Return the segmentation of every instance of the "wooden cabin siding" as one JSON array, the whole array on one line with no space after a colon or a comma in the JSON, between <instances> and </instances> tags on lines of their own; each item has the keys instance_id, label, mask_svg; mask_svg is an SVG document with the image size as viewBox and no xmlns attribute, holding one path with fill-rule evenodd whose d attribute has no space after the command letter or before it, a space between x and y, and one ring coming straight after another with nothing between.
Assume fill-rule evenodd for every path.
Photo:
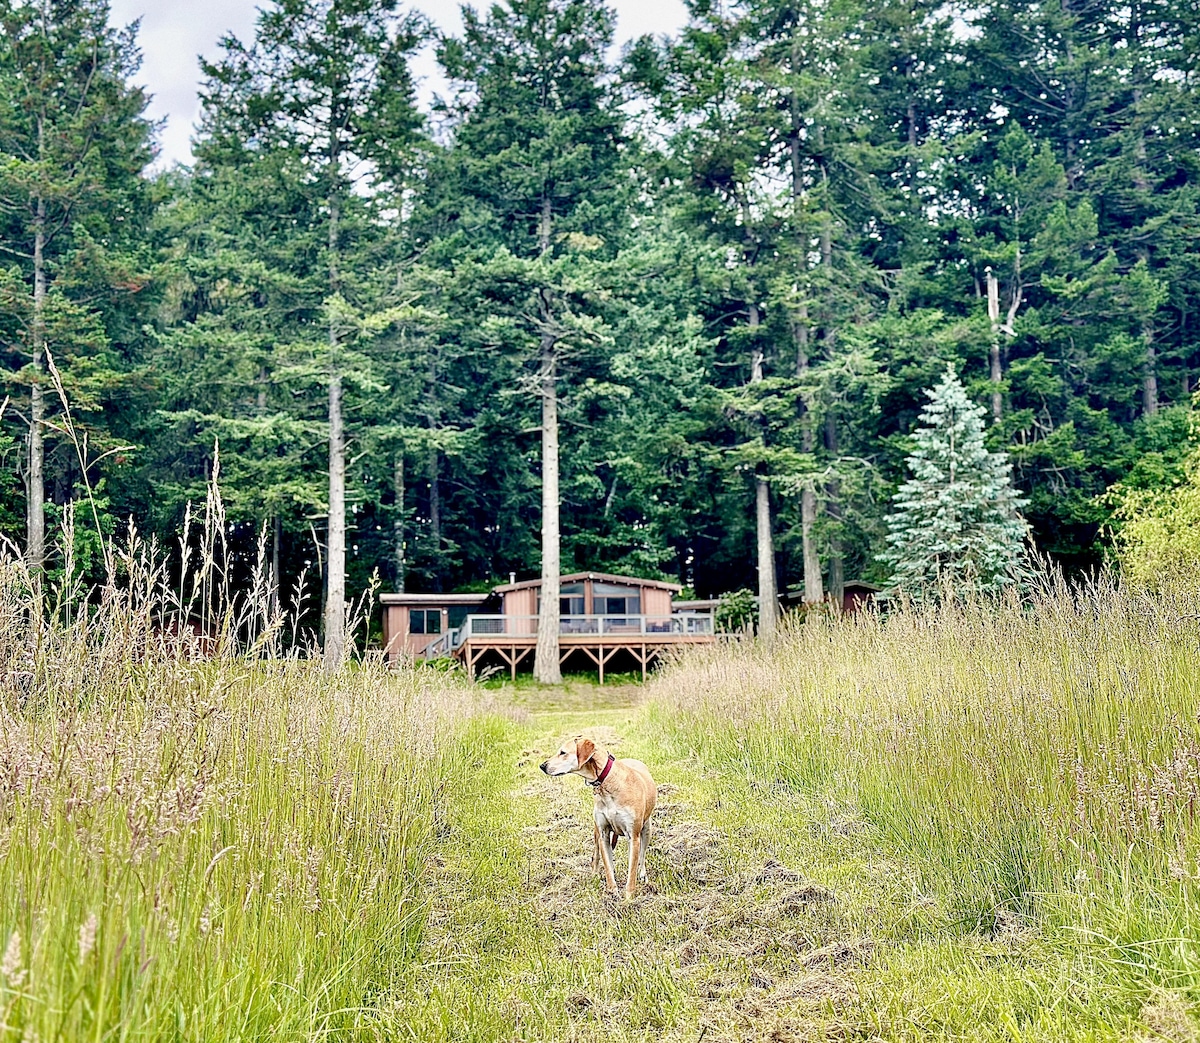
<instances>
[{"instance_id":1,"label":"wooden cabin siding","mask_svg":"<svg viewBox=\"0 0 1200 1043\"><path fill-rule=\"evenodd\" d=\"M641 591L642 605L642 614L649 616L670 616L672 612L672 591L666 589L654 587L642 587Z\"/></svg>"},{"instance_id":2,"label":"wooden cabin siding","mask_svg":"<svg viewBox=\"0 0 1200 1043\"><path fill-rule=\"evenodd\" d=\"M413 634L409 632L410 610L413 606L399 605L390 605L385 607L384 618L384 649L390 661L396 661L403 655L415 656L421 654L430 643L439 638L447 629L447 609L440 608L441 625L439 634ZM435 610L437 606L420 607L424 610Z\"/></svg>"},{"instance_id":3,"label":"wooden cabin siding","mask_svg":"<svg viewBox=\"0 0 1200 1043\"><path fill-rule=\"evenodd\" d=\"M505 592L504 597L503 615L508 616L533 616L537 614L537 600L538 588L532 587L527 587Z\"/></svg>"},{"instance_id":4,"label":"wooden cabin siding","mask_svg":"<svg viewBox=\"0 0 1200 1043\"><path fill-rule=\"evenodd\" d=\"M428 646L446 634L450 628L452 615L456 625L464 615L480 612L489 595L441 594L385 594L381 596L382 606L384 652L393 663L405 656L415 656L424 653ZM414 611L435 614L438 622L437 632L411 633Z\"/></svg>"},{"instance_id":5,"label":"wooden cabin siding","mask_svg":"<svg viewBox=\"0 0 1200 1043\"><path fill-rule=\"evenodd\" d=\"M540 580L529 580L496 587L488 594L395 593L382 595L384 648L391 661L423 655L431 645L463 662L473 677L481 662L489 671L499 665L515 676L518 665L532 662L538 625ZM678 585L643 578L603 573L572 573L561 577L563 597L569 601L560 635L559 663L571 660L575 668L590 663L597 667L602 682L607 670L647 669L669 647L715 640L710 630L698 628L693 624L663 625L673 613L672 597L681 590ZM440 623L437 633L411 634L415 612L436 613ZM491 617L458 634L458 644L445 638L465 618L473 616Z\"/></svg>"},{"instance_id":6,"label":"wooden cabin siding","mask_svg":"<svg viewBox=\"0 0 1200 1043\"><path fill-rule=\"evenodd\" d=\"M407 623L406 610L403 606L388 605L383 607L383 644L385 656L391 661L396 661L399 657L402 647L400 640L405 632Z\"/></svg>"}]
</instances>

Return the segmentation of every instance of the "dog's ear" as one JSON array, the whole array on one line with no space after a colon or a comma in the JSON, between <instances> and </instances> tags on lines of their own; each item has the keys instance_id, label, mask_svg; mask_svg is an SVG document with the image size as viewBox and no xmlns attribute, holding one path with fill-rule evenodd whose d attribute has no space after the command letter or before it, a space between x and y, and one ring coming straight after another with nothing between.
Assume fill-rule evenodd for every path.
<instances>
[{"instance_id":1,"label":"dog's ear","mask_svg":"<svg viewBox=\"0 0 1200 1043\"><path fill-rule=\"evenodd\" d=\"M595 752L595 744L590 740L585 738L581 738L576 741L577 768L582 768L593 756Z\"/></svg>"}]
</instances>

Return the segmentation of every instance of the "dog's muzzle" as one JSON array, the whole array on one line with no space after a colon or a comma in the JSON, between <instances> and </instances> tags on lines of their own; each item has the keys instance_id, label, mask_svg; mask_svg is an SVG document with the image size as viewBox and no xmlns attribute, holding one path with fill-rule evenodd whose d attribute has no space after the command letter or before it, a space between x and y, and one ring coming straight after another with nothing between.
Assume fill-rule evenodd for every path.
<instances>
[{"instance_id":1,"label":"dog's muzzle","mask_svg":"<svg viewBox=\"0 0 1200 1043\"><path fill-rule=\"evenodd\" d=\"M548 761L540 763L539 767L542 772L549 775L548 766Z\"/></svg>"}]
</instances>

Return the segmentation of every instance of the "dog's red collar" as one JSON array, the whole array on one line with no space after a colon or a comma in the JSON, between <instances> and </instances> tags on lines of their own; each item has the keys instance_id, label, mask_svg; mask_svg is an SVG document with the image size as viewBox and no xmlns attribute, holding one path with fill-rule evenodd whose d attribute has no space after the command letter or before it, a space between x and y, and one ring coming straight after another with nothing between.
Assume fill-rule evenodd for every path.
<instances>
[{"instance_id":1,"label":"dog's red collar","mask_svg":"<svg viewBox=\"0 0 1200 1043\"><path fill-rule=\"evenodd\" d=\"M597 788L602 784L608 775L616 759L609 753L606 764L602 771L599 773L594 781L587 781L587 785Z\"/></svg>"}]
</instances>

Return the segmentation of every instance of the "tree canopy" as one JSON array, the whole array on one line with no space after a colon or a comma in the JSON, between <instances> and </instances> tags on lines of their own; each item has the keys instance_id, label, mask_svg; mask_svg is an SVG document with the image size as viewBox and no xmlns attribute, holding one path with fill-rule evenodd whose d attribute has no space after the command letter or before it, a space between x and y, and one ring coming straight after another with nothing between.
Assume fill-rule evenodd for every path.
<instances>
[{"instance_id":1,"label":"tree canopy","mask_svg":"<svg viewBox=\"0 0 1200 1043\"><path fill-rule=\"evenodd\" d=\"M1074 573L1099 567L1134 517L1128 503L1182 502L1195 473L1187 434L1200 370L1200 176L1194 19L1184 3L1099 0L1084 7L1019 0L976 5L874 0L688 0L686 22L672 38L633 40L615 55L615 12L585 0L508 0L464 12L461 34L441 34L399 0L268 0L250 40L227 37L205 71L193 165L156 171L134 27L113 26L105 0L0 1L0 341L7 395L0 417L0 533L53 570L61 561L38 527L91 486L103 529L135 525L173 546L189 501L200 498L219 442L234 570L248 568L263 533L279 591L320 580L326 632L371 577L408 591L480 589L509 576L535 577L551 559L546 524L554 515L560 570L597 569L671 578L703 596L789 589L815 602L854 578L883 584L900 575L938 528L922 524L937 448L929 387L969 427L974 506L1016 539L1016 503L1034 549ZM432 46L449 86L423 109L409 65L419 46ZM978 575L1010 575L1008 551L973 561ZM87 455L69 438L64 402Z\"/></svg>"}]
</instances>

